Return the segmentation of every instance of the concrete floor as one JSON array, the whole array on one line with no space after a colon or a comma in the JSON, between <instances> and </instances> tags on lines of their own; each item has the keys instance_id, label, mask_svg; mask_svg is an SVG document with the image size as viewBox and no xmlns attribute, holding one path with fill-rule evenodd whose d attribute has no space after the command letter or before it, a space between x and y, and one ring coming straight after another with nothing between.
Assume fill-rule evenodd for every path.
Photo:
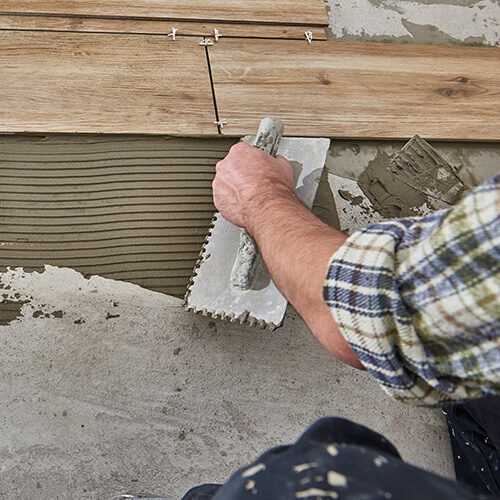
<instances>
[{"instance_id":1,"label":"concrete floor","mask_svg":"<svg viewBox=\"0 0 500 500\"><path fill-rule=\"evenodd\" d=\"M184 312L178 299L145 290L133 285L94 277L88 280L74 271L49 267L42 274L11 271L0 275L6 297L19 305L10 323L0 327L0 498L30 499L35 498L112 498L119 493L138 492L178 497L189 487L204 482L223 481L234 469L250 461L269 446L292 441L314 420L324 415L340 415L369 426L390 438L407 461L441 474L452 475L450 451L443 417L438 410L411 408L388 399L368 375L339 364L324 351L294 312L289 309L284 327L273 333L225 324ZM341 40L374 40L425 43L463 43L499 45L500 6L496 0L419 0L329 0L330 38ZM333 141L327 169L337 175L354 178L378 155L398 147L399 143ZM448 144L436 145L451 163L462 162L472 184L498 172L500 145Z\"/></svg>"},{"instance_id":2,"label":"concrete floor","mask_svg":"<svg viewBox=\"0 0 500 500\"><path fill-rule=\"evenodd\" d=\"M366 425L390 437L406 460L441 474L451 475L449 444L441 411L408 407L386 397L369 375L336 362L316 341L296 314L289 309L284 327L272 333L218 322L183 311L180 300L142 289L137 286L96 277L87 280L75 271L50 267L40 274L11 271L0 276L10 298L28 302L22 306L20 318L0 328L0 391L3 408L0 423L0 498L16 499L47 498L113 498L116 494L130 492L161 493L175 499L191 486L204 482L223 481L233 470L255 459L265 448L296 439L304 428L322 415L341 415Z\"/></svg>"}]
</instances>

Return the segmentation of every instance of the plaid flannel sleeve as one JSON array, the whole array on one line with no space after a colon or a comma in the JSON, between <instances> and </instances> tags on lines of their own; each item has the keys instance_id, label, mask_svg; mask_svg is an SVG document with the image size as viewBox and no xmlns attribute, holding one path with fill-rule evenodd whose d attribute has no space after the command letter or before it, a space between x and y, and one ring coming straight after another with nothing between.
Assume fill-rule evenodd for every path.
<instances>
[{"instance_id":1,"label":"plaid flannel sleeve","mask_svg":"<svg viewBox=\"0 0 500 500\"><path fill-rule=\"evenodd\" d=\"M477 188L456 206L424 217L389 220L369 226L351 235L331 259L324 287L324 297L340 330L359 359L387 393L396 399L415 404L434 405L469 399L488 394L500 394L500 174Z\"/></svg>"}]
</instances>

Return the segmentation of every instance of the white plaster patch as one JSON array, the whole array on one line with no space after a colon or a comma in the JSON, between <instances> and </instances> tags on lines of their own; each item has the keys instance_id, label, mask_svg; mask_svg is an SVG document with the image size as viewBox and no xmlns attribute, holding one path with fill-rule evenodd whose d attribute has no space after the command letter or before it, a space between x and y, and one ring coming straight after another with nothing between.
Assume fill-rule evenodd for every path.
<instances>
[{"instance_id":1,"label":"white plaster patch","mask_svg":"<svg viewBox=\"0 0 500 500\"><path fill-rule=\"evenodd\" d=\"M455 4L445 4L441 3L425 4L413 1L401 0L386 0L377 5L369 0L328 0L330 26L334 35L340 38L346 35L373 37L379 36L398 37L413 37L412 33L405 26L405 22L422 26L431 25L455 40L464 42L469 38L474 37L481 38L484 45L500 46L500 2L493 0L482 0L470 6ZM425 43L425 40L416 40L420 43Z\"/></svg>"},{"instance_id":2,"label":"white plaster patch","mask_svg":"<svg viewBox=\"0 0 500 500\"><path fill-rule=\"evenodd\" d=\"M28 302L21 307L22 320L31 320L34 312L39 311L49 314L54 311L58 310L75 321L96 323L106 319L118 312L119 306L117 300L130 299L134 301L145 300L153 307L183 308L182 300L171 296L147 290L137 285L96 276L87 279L80 273L72 269L46 265L44 272L25 272L23 268L13 268L4 273L0 273L0 288L7 299Z\"/></svg>"},{"instance_id":3,"label":"white plaster patch","mask_svg":"<svg viewBox=\"0 0 500 500\"><path fill-rule=\"evenodd\" d=\"M359 187L356 181L331 174L329 174L328 179L334 198L340 223L341 230L349 234L370 224L385 220L380 214L375 211L370 201ZM344 191L354 198L362 197L361 203L355 204L341 196L340 191Z\"/></svg>"},{"instance_id":4,"label":"white plaster patch","mask_svg":"<svg viewBox=\"0 0 500 500\"><path fill-rule=\"evenodd\" d=\"M72 269L46 265L43 272L32 272L28 273L21 267L9 269L4 273L0 273L0 288L4 297L9 300L27 302L20 308L21 316L15 321L28 322L34 319L43 320L56 315L64 316L72 320L76 324L86 323L100 326L110 319L117 319L124 313L123 302L131 303L144 301L151 307L172 308L179 309L183 308L182 300L172 296L154 292L133 284L95 276L88 279L78 272Z\"/></svg>"},{"instance_id":5,"label":"white plaster patch","mask_svg":"<svg viewBox=\"0 0 500 500\"><path fill-rule=\"evenodd\" d=\"M330 6L329 13L329 17L330 27L334 35L340 38L345 35L370 36L380 36L384 35L396 37L408 36L411 35L404 26L401 21L401 14L382 6L376 6L368 0L330 0L326 3Z\"/></svg>"},{"instance_id":6,"label":"white plaster patch","mask_svg":"<svg viewBox=\"0 0 500 500\"><path fill-rule=\"evenodd\" d=\"M403 12L402 19L415 24L434 26L449 36L460 41L465 41L471 37L484 38L484 44L498 46L500 41L499 30L500 4L492 0L483 0L472 6L437 4L423 4L412 1L388 0L386 5L401 8Z\"/></svg>"}]
</instances>

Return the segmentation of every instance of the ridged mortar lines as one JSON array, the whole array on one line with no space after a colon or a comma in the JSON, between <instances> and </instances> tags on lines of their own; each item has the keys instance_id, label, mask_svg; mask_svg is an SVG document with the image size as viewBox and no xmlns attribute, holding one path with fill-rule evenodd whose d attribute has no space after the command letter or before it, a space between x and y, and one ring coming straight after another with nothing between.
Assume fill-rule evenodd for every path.
<instances>
[{"instance_id":1,"label":"ridged mortar lines","mask_svg":"<svg viewBox=\"0 0 500 500\"><path fill-rule=\"evenodd\" d=\"M39 270L46 264L72 268L86 275L97 275L131 282L152 290L182 296L188 283L214 212L211 194L211 183L216 162L224 157L234 140L221 138L207 139L124 136L67 136L56 135L47 137L25 136L3 136L0 141L0 267L23 267L28 270Z\"/></svg>"}]
</instances>

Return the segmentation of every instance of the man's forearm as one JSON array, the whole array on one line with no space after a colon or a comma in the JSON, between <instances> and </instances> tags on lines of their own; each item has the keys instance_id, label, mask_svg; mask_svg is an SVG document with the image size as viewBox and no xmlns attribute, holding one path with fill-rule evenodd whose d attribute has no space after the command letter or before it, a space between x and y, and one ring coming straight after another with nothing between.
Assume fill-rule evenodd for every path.
<instances>
[{"instance_id":1,"label":"man's forearm","mask_svg":"<svg viewBox=\"0 0 500 500\"><path fill-rule=\"evenodd\" d=\"M342 233L327 226L314 216L293 194L294 184L293 170L288 160L282 157L273 158L264 152L245 143L238 143L233 146L225 159L217 163L213 184L214 202L219 211L233 224L247 229L256 242L265 263L275 283L304 319L313 333L332 354L355 367L363 367L340 332L323 298L323 286L329 261L334 252L342 245L346 238Z\"/></svg>"},{"instance_id":2,"label":"man's forearm","mask_svg":"<svg viewBox=\"0 0 500 500\"><path fill-rule=\"evenodd\" d=\"M247 229L256 242L265 263L275 283L306 322L311 330L321 343L334 355L341 360L358 368L363 367L341 334L322 296L323 284L327 271L328 263L332 255L347 240L345 235L325 224L316 217L286 188L277 189L272 196L268 194L256 197L249 212Z\"/></svg>"}]
</instances>

